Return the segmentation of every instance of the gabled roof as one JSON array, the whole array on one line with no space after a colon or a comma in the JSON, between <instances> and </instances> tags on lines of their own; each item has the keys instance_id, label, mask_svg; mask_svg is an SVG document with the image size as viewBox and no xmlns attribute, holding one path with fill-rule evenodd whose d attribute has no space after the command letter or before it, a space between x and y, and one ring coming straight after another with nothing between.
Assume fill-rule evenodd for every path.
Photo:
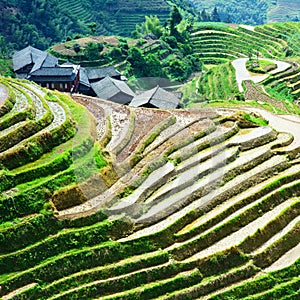
<instances>
[{"instance_id":1,"label":"gabled roof","mask_svg":"<svg viewBox=\"0 0 300 300\"><path fill-rule=\"evenodd\" d=\"M44 67L35 71L30 73L29 78L35 81L43 82L43 81L64 82L72 81L75 79L77 72L75 67L74 69L74 66L69 67L65 66L67 67Z\"/></svg>"},{"instance_id":2,"label":"gabled roof","mask_svg":"<svg viewBox=\"0 0 300 300\"><path fill-rule=\"evenodd\" d=\"M86 73L89 80L90 81L100 80L108 76L111 77L117 77L121 76L121 73L118 71L112 66L107 66L109 67L95 68L86 68Z\"/></svg>"},{"instance_id":3,"label":"gabled roof","mask_svg":"<svg viewBox=\"0 0 300 300\"><path fill-rule=\"evenodd\" d=\"M88 87L90 87L91 86L89 82L88 75L87 77L87 72L85 68L80 68L80 84L84 85Z\"/></svg>"},{"instance_id":4,"label":"gabled roof","mask_svg":"<svg viewBox=\"0 0 300 300\"><path fill-rule=\"evenodd\" d=\"M120 93L122 93L125 95L131 96L132 98L136 95L134 93L127 84L123 81L118 80L111 78L107 76L102 80L95 83L92 83L91 86L94 91L98 97L104 99L109 100Z\"/></svg>"},{"instance_id":5,"label":"gabled roof","mask_svg":"<svg viewBox=\"0 0 300 300\"><path fill-rule=\"evenodd\" d=\"M163 109L170 109L177 108L179 104L180 100L175 94L167 91L158 86L150 90L144 92L139 95L135 96L129 105L132 106L137 106L135 107L143 106L147 104L149 104L155 107Z\"/></svg>"},{"instance_id":6,"label":"gabled roof","mask_svg":"<svg viewBox=\"0 0 300 300\"><path fill-rule=\"evenodd\" d=\"M40 68L45 67L55 67L58 63L58 59L51 55L45 52L30 46L27 47L17 52L13 55L13 63L14 71L17 71L29 65L33 64L33 67L31 71L33 72Z\"/></svg>"}]
</instances>

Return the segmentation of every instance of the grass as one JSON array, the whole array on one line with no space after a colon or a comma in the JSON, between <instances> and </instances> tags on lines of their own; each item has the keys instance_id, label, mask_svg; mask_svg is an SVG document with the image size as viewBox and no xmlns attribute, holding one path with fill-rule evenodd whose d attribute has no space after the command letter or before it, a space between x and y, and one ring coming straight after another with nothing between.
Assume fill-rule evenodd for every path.
<instances>
[{"instance_id":1,"label":"grass","mask_svg":"<svg viewBox=\"0 0 300 300\"><path fill-rule=\"evenodd\" d=\"M252 115L248 114L244 114L246 115L244 116L246 120L251 122L260 126L266 126L268 125L268 121L260 117L256 117Z\"/></svg>"},{"instance_id":2,"label":"grass","mask_svg":"<svg viewBox=\"0 0 300 300\"><path fill-rule=\"evenodd\" d=\"M258 60L252 59L247 61L246 66L247 70L251 72L261 74L265 74L277 68L277 65L269 61L260 59Z\"/></svg>"},{"instance_id":3,"label":"grass","mask_svg":"<svg viewBox=\"0 0 300 300\"><path fill-rule=\"evenodd\" d=\"M12 60L13 59L2 59L4 58L0 59L0 75L3 76L8 76L15 77L15 75L13 71Z\"/></svg>"}]
</instances>

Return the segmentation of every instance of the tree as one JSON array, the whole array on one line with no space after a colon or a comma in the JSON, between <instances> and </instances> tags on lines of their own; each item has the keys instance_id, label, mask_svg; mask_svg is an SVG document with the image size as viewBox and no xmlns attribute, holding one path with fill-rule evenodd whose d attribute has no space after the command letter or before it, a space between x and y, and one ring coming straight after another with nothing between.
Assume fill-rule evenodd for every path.
<instances>
[{"instance_id":1,"label":"tree","mask_svg":"<svg viewBox=\"0 0 300 300\"><path fill-rule=\"evenodd\" d=\"M78 54L80 52L81 48L79 44L77 43L76 42L73 46L73 48L76 54Z\"/></svg>"},{"instance_id":2,"label":"tree","mask_svg":"<svg viewBox=\"0 0 300 300\"><path fill-rule=\"evenodd\" d=\"M209 22L210 20L210 18L205 9L204 8L201 12L200 16L201 20L201 21L205 22Z\"/></svg>"},{"instance_id":3,"label":"tree","mask_svg":"<svg viewBox=\"0 0 300 300\"><path fill-rule=\"evenodd\" d=\"M5 58L8 54L9 51L8 50L6 42L4 37L0 35L0 56L1 58Z\"/></svg>"},{"instance_id":4,"label":"tree","mask_svg":"<svg viewBox=\"0 0 300 300\"><path fill-rule=\"evenodd\" d=\"M92 34L94 35L96 31L97 24L94 22L90 22L88 25L89 28Z\"/></svg>"},{"instance_id":5,"label":"tree","mask_svg":"<svg viewBox=\"0 0 300 300\"><path fill-rule=\"evenodd\" d=\"M179 34L178 35L177 25L179 25L182 20L182 17L179 11L177 6L173 6L170 16L170 35L172 35L176 37L177 38Z\"/></svg>"},{"instance_id":6,"label":"tree","mask_svg":"<svg viewBox=\"0 0 300 300\"><path fill-rule=\"evenodd\" d=\"M184 81L182 80L186 79L186 71L187 67L185 63L177 59L175 59L171 61L168 68L168 73L171 78L175 80Z\"/></svg>"},{"instance_id":7,"label":"tree","mask_svg":"<svg viewBox=\"0 0 300 300\"><path fill-rule=\"evenodd\" d=\"M146 76L149 77L161 77L163 74L161 65L160 61L157 56L151 53L147 55L145 59L146 61Z\"/></svg>"},{"instance_id":8,"label":"tree","mask_svg":"<svg viewBox=\"0 0 300 300\"><path fill-rule=\"evenodd\" d=\"M90 60L94 60L99 58L99 43L97 43L89 42L86 46L84 52L86 57Z\"/></svg>"},{"instance_id":9,"label":"tree","mask_svg":"<svg viewBox=\"0 0 300 300\"><path fill-rule=\"evenodd\" d=\"M157 38L161 37L163 33L163 28L158 17L150 15L151 16L145 16L145 22L136 25L136 29L132 32L132 35L136 38L142 37L147 34L149 33L153 33Z\"/></svg>"},{"instance_id":10,"label":"tree","mask_svg":"<svg viewBox=\"0 0 300 300\"><path fill-rule=\"evenodd\" d=\"M145 77L146 75L145 65L146 65L145 59L142 52L139 48L135 47L133 47L128 50L128 55L127 60L130 64L131 70L133 74L137 77Z\"/></svg>"},{"instance_id":11,"label":"tree","mask_svg":"<svg viewBox=\"0 0 300 300\"><path fill-rule=\"evenodd\" d=\"M214 8L211 15L211 21L215 22L219 22L221 21L220 17L218 13L217 7L214 7Z\"/></svg>"}]
</instances>

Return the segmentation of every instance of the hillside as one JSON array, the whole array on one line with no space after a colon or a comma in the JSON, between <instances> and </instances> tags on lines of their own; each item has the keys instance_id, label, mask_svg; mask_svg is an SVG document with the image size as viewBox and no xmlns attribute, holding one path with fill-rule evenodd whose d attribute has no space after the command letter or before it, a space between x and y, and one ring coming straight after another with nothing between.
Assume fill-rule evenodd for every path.
<instances>
[{"instance_id":1,"label":"hillside","mask_svg":"<svg viewBox=\"0 0 300 300\"><path fill-rule=\"evenodd\" d=\"M201 77L197 76L192 82L187 84L185 88L185 103L188 104L207 101L243 99L257 101L263 99L275 111L289 112L294 113L293 103L298 101L300 93L299 90L299 64L300 48L299 41L297 37L300 31L300 23L294 22L295 23L275 23L262 25L254 27L239 25L241 26L218 23L211 23L205 24L201 23L195 24L191 38L194 51L194 55L198 55L201 60L207 68L206 72L202 72ZM270 77L256 75L256 79L260 79L256 86L246 83L248 87L244 87L242 93L238 88L236 84L236 70L233 64L242 60L246 60L250 57L255 61L266 59L276 61L288 62L287 69L278 73L269 73Z\"/></svg>"},{"instance_id":2,"label":"hillside","mask_svg":"<svg viewBox=\"0 0 300 300\"><path fill-rule=\"evenodd\" d=\"M232 23L241 24L257 25L269 22L278 22L295 21L299 20L300 1L298 0L293 1L281 0L277 0L273 1L269 0L265 0L261 1L257 0L244 0L240 1L230 0L226 1L220 0L190 0L198 10L206 9L207 11L211 11L216 6L223 21L230 20Z\"/></svg>"},{"instance_id":3,"label":"hillside","mask_svg":"<svg viewBox=\"0 0 300 300\"><path fill-rule=\"evenodd\" d=\"M100 35L100 34L107 35L112 34L130 36L131 31L135 30L135 25L144 21L146 15L157 15L163 24L169 16L171 6L174 2L187 11L193 12L187 1L178 1L152 0L145 5L140 1L125 0L111 1L102 1L84 0L86 1L64 0L59 1L51 0L47 1L43 0L31 1L27 0L23 1L11 1L3 0L0 5L0 35L4 36L11 49L17 50L29 44L43 50L47 48L54 43L74 37L76 35L94 33L94 29L90 29L89 24L96 22L95 34Z\"/></svg>"},{"instance_id":4,"label":"hillside","mask_svg":"<svg viewBox=\"0 0 300 300\"><path fill-rule=\"evenodd\" d=\"M296 299L300 285L299 274L299 193L300 164L298 158L300 137L296 125L300 122L298 117L277 116L260 109L235 107L231 109L156 110L126 107L99 99L75 95L73 100L65 95L45 90L31 83L1 77L0 156L1 167L0 244L0 295L7 299L184 299L288 299Z\"/></svg>"},{"instance_id":5,"label":"hillside","mask_svg":"<svg viewBox=\"0 0 300 300\"><path fill-rule=\"evenodd\" d=\"M104 35L113 35L130 36L136 25L144 21L146 15L157 15L163 25L168 20L171 8L174 4L178 5L184 13L199 17L204 8L210 15L214 7L217 7L222 20L230 23L256 25L276 21L296 21L299 16L300 0L293 1L291 5L289 1L284 0L270 1L249 0L237 1L231 0L227 1L215 0L206 1L198 0L187 0L183 1L173 0L152 0L145 5L140 1L125 0L109 1L99 1L89 0L85 1L65 0L57 1L53 0L19 1L11 1L5 0L0 3L0 36L4 36L6 43L10 50L18 50L29 44L43 50L58 42L87 34Z\"/></svg>"}]
</instances>

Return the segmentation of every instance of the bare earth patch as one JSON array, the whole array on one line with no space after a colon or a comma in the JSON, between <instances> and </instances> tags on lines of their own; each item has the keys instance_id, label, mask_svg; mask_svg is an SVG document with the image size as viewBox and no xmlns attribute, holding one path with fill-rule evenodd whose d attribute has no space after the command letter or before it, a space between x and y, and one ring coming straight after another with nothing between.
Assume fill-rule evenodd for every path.
<instances>
[{"instance_id":1,"label":"bare earth patch","mask_svg":"<svg viewBox=\"0 0 300 300\"><path fill-rule=\"evenodd\" d=\"M3 86L5 85L0 84L0 106L2 105L8 96L8 91L7 87Z\"/></svg>"}]
</instances>

